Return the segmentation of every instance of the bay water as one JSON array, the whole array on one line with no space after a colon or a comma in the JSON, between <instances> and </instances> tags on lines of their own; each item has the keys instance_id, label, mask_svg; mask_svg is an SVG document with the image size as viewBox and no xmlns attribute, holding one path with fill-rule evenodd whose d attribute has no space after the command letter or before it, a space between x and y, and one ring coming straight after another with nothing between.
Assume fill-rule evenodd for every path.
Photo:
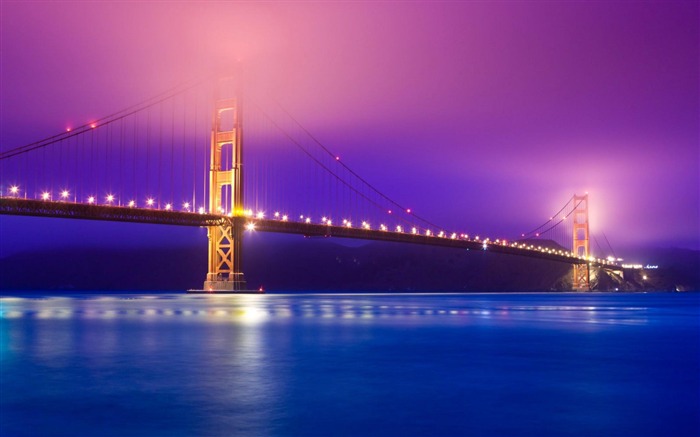
<instances>
[{"instance_id":1,"label":"bay water","mask_svg":"<svg viewBox=\"0 0 700 437\"><path fill-rule=\"evenodd\" d=\"M5 292L0 299L0 436L472 436L700 436L700 293L304 294L227 295L195 295L155 293Z\"/></svg>"}]
</instances>

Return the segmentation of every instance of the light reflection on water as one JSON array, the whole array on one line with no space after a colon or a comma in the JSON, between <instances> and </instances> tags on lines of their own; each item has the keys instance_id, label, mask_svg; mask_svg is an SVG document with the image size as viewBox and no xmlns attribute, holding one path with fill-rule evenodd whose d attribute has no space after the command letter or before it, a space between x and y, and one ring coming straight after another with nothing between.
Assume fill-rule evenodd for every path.
<instances>
[{"instance_id":1,"label":"light reflection on water","mask_svg":"<svg viewBox=\"0 0 700 437\"><path fill-rule=\"evenodd\" d=\"M63 296L33 294L3 297L0 301L0 412L0 435L464 435L697 435L700 430L700 350L699 294L513 294L413 295L380 294L207 296L170 294L78 294Z\"/></svg>"},{"instance_id":2,"label":"light reflection on water","mask_svg":"<svg viewBox=\"0 0 700 437\"><path fill-rule=\"evenodd\" d=\"M646 315L648 308L641 306L586 305L584 301L579 305L522 305L507 300L494 302L472 296L467 300L443 294L439 300L431 299L437 295L400 295L413 303L387 305L380 302L396 300L396 295L359 295L352 297L337 295L308 295L304 297L278 294L265 296L245 295L228 298L221 296L196 297L177 295L92 296L88 295L77 295L72 298L59 297L47 298L3 298L0 310L0 317L8 319L30 317L44 319L79 318L116 318L179 316L193 316L245 324L255 324L274 318L304 317L341 318L410 318L416 316L456 316L479 319L515 319L519 320L597 323L621 323L642 324L647 322Z\"/></svg>"}]
</instances>

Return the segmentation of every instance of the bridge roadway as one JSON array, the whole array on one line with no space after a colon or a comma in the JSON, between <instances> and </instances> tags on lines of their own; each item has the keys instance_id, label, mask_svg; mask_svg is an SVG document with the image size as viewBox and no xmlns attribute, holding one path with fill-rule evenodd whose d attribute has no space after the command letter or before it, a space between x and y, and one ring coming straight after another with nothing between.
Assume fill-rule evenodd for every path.
<instances>
[{"instance_id":1,"label":"bridge roadway","mask_svg":"<svg viewBox=\"0 0 700 437\"><path fill-rule=\"evenodd\" d=\"M237 221L243 226L254 227L255 231L295 234L311 236L348 238L418 244L456 248L460 249L485 251L538 258L572 264L583 264L615 270L622 269L617 265L601 259L589 260L573 256L571 253L516 243L509 243L460 238L453 238L449 236L427 235L319 224L271 219L259 219L252 217L231 217L219 215L145 208L138 208L57 201L48 201L10 197L0 197L0 214L43 217L84 219L110 221L202 227L215 226Z\"/></svg>"}]
</instances>

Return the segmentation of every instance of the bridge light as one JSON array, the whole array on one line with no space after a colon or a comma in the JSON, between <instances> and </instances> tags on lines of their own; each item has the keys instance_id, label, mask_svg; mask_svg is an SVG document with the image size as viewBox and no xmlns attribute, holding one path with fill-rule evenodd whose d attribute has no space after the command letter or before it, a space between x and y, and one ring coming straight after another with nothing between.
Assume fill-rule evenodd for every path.
<instances>
[{"instance_id":1,"label":"bridge light","mask_svg":"<svg viewBox=\"0 0 700 437\"><path fill-rule=\"evenodd\" d=\"M385 224L380 224L380 230L383 231L387 231L387 226L383 225Z\"/></svg>"},{"instance_id":2,"label":"bridge light","mask_svg":"<svg viewBox=\"0 0 700 437\"><path fill-rule=\"evenodd\" d=\"M93 196L89 196L87 200L89 204L94 204L95 202L95 197Z\"/></svg>"},{"instance_id":3,"label":"bridge light","mask_svg":"<svg viewBox=\"0 0 700 437\"><path fill-rule=\"evenodd\" d=\"M456 233L452 233L450 237L451 239L455 239L457 238L457 234Z\"/></svg>"},{"instance_id":4,"label":"bridge light","mask_svg":"<svg viewBox=\"0 0 700 437\"><path fill-rule=\"evenodd\" d=\"M244 210L244 215L249 217L253 215L253 211L250 209L246 209L248 210Z\"/></svg>"},{"instance_id":5,"label":"bridge light","mask_svg":"<svg viewBox=\"0 0 700 437\"><path fill-rule=\"evenodd\" d=\"M411 213L411 209L410 208L405 211L409 214Z\"/></svg>"},{"instance_id":6,"label":"bridge light","mask_svg":"<svg viewBox=\"0 0 700 437\"><path fill-rule=\"evenodd\" d=\"M350 228L352 227L352 223L351 222L346 220L346 224L345 222L346 227Z\"/></svg>"},{"instance_id":7,"label":"bridge light","mask_svg":"<svg viewBox=\"0 0 700 437\"><path fill-rule=\"evenodd\" d=\"M483 250L486 250L487 248L487 242L484 242L482 245Z\"/></svg>"},{"instance_id":8,"label":"bridge light","mask_svg":"<svg viewBox=\"0 0 700 437\"><path fill-rule=\"evenodd\" d=\"M438 235L438 237L442 237L440 238L444 237L445 234L444 231L440 231Z\"/></svg>"},{"instance_id":9,"label":"bridge light","mask_svg":"<svg viewBox=\"0 0 700 437\"><path fill-rule=\"evenodd\" d=\"M205 211L204 207L199 207L198 209L198 213L200 214L204 214L205 212Z\"/></svg>"},{"instance_id":10,"label":"bridge light","mask_svg":"<svg viewBox=\"0 0 700 437\"><path fill-rule=\"evenodd\" d=\"M154 199L152 198L148 198L147 201L147 205L149 206L153 206L154 204Z\"/></svg>"},{"instance_id":11,"label":"bridge light","mask_svg":"<svg viewBox=\"0 0 700 437\"><path fill-rule=\"evenodd\" d=\"M412 227L411 232L413 234L417 234L418 231L416 227Z\"/></svg>"},{"instance_id":12,"label":"bridge light","mask_svg":"<svg viewBox=\"0 0 700 437\"><path fill-rule=\"evenodd\" d=\"M256 218L261 219L263 219L265 215L266 214L262 211L260 211L256 214Z\"/></svg>"},{"instance_id":13,"label":"bridge light","mask_svg":"<svg viewBox=\"0 0 700 437\"><path fill-rule=\"evenodd\" d=\"M9 190L11 194L15 195L18 194L19 190L19 187L15 185L12 185Z\"/></svg>"},{"instance_id":14,"label":"bridge light","mask_svg":"<svg viewBox=\"0 0 700 437\"><path fill-rule=\"evenodd\" d=\"M71 132L72 129L69 127L67 127L66 130L66 132Z\"/></svg>"},{"instance_id":15,"label":"bridge light","mask_svg":"<svg viewBox=\"0 0 700 437\"><path fill-rule=\"evenodd\" d=\"M401 233L403 232L403 229L401 225L397 225L396 230L396 232Z\"/></svg>"},{"instance_id":16,"label":"bridge light","mask_svg":"<svg viewBox=\"0 0 700 437\"><path fill-rule=\"evenodd\" d=\"M112 203L114 200L114 195L110 194L108 195L107 195L106 199L108 203Z\"/></svg>"},{"instance_id":17,"label":"bridge light","mask_svg":"<svg viewBox=\"0 0 700 437\"><path fill-rule=\"evenodd\" d=\"M425 235L427 236L431 236L431 232L429 229L425 231Z\"/></svg>"},{"instance_id":18,"label":"bridge light","mask_svg":"<svg viewBox=\"0 0 700 437\"><path fill-rule=\"evenodd\" d=\"M136 205L134 200L130 200L128 204L128 206L132 208L136 206L134 205Z\"/></svg>"},{"instance_id":19,"label":"bridge light","mask_svg":"<svg viewBox=\"0 0 700 437\"><path fill-rule=\"evenodd\" d=\"M50 193L48 192L43 192L41 196L42 200L46 200L45 201L50 199Z\"/></svg>"},{"instance_id":20,"label":"bridge light","mask_svg":"<svg viewBox=\"0 0 700 437\"><path fill-rule=\"evenodd\" d=\"M90 127L94 129L95 127L96 129L97 125L96 123L92 123L91 122Z\"/></svg>"},{"instance_id":21,"label":"bridge light","mask_svg":"<svg viewBox=\"0 0 700 437\"><path fill-rule=\"evenodd\" d=\"M255 223L251 222L248 222L246 225L246 230L253 231L255 230Z\"/></svg>"},{"instance_id":22,"label":"bridge light","mask_svg":"<svg viewBox=\"0 0 700 437\"><path fill-rule=\"evenodd\" d=\"M280 217L280 213L279 212L275 212L274 215L275 218L279 218Z\"/></svg>"},{"instance_id":23,"label":"bridge light","mask_svg":"<svg viewBox=\"0 0 700 437\"><path fill-rule=\"evenodd\" d=\"M347 219L343 219L343 224L347 224L348 222L348 220Z\"/></svg>"},{"instance_id":24,"label":"bridge light","mask_svg":"<svg viewBox=\"0 0 700 437\"><path fill-rule=\"evenodd\" d=\"M286 221L284 222L288 221L288 217L287 215L283 215L282 217L282 221Z\"/></svg>"},{"instance_id":25,"label":"bridge light","mask_svg":"<svg viewBox=\"0 0 700 437\"><path fill-rule=\"evenodd\" d=\"M188 211L189 211L190 207L190 203L188 202L184 202L183 205L184 209Z\"/></svg>"},{"instance_id":26,"label":"bridge light","mask_svg":"<svg viewBox=\"0 0 700 437\"><path fill-rule=\"evenodd\" d=\"M61 198L66 199L68 198L70 194L68 190L63 190L60 195L61 195Z\"/></svg>"},{"instance_id":27,"label":"bridge light","mask_svg":"<svg viewBox=\"0 0 700 437\"><path fill-rule=\"evenodd\" d=\"M341 159L339 158L341 157L337 156L335 157L336 161L339 161Z\"/></svg>"},{"instance_id":28,"label":"bridge light","mask_svg":"<svg viewBox=\"0 0 700 437\"><path fill-rule=\"evenodd\" d=\"M388 214L392 214L392 210L388 210Z\"/></svg>"},{"instance_id":29,"label":"bridge light","mask_svg":"<svg viewBox=\"0 0 700 437\"><path fill-rule=\"evenodd\" d=\"M327 225L330 226L332 225L332 221L331 219L327 219L326 222Z\"/></svg>"},{"instance_id":30,"label":"bridge light","mask_svg":"<svg viewBox=\"0 0 700 437\"><path fill-rule=\"evenodd\" d=\"M362 228L366 229L370 229L370 226L368 222L364 221L362 223Z\"/></svg>"},{"instance_id":31,"label":"bridge light","mask_svg":"<svg viewBox=\"0 0 700 437\"><path fill-rule=\"evenodd\" d=\"M327 217L323 216L321 221L323 222L321 223L324 223L328 220Z\"/></svg>"},{"instance_id":32,"label":"bridge light","mask_svg":"<svg viewBox=\"0 0 700 437\"><path fill-rule=\"evenodd\" d=\"M307 217L305 220L305 224L306 222L307 224L311 222L311 218Z\"/></svg>"},{"instance_id":33,"label":"bridge light","mask_svg":"<svg viewBox=\"0 0 700 437\"><path fill-rule=\"evenodd\" d=\"M168 202L165 206L165 210L168 211L170 211L172 209L172 205L169 203Z\"/></svg>"}]
</instances>

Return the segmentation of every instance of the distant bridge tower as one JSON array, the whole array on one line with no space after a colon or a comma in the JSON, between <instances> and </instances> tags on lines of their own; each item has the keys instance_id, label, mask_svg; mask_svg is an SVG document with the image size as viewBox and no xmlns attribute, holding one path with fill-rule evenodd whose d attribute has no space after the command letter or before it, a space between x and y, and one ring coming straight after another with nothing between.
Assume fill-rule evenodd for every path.
<instances>
[{"instance_id":1,"label":"distant bridge tower","mask_svg":"<svg viewBox=\"0 0 700 437\"><path fill-rule=\"evenodd\" d=\"M230 213L231 217L225 225L208 227L208 271L204 287L204 291L239 291L247 289L241 266L243 223L235 218L243 216L242 155L242 116L240 94L234 81L230 79L221 79L215 96L210 149L209 192L209 212L215 214ZM221 152L228 145L232 146L230 154ZM223 162L222 156L231 155L231 162ZM227 205L230 209L226 210Z\"/></svg>"},{"instance_id":2,"label":"distant bridge tower","mask_svg":"<svg viewBox=\"0 0 700 437\"><path fill-rule=\"evenodd\" d=\"M583 256L587 260L590 254L589 247L589 226L588 203L588 193L582 196L574 195L573 228L573 251L576 256ZM582 264L574 264L573 269L573 288L576 290L590 290L590 273L589 262Z\"/></svg>"}]
</instances>

